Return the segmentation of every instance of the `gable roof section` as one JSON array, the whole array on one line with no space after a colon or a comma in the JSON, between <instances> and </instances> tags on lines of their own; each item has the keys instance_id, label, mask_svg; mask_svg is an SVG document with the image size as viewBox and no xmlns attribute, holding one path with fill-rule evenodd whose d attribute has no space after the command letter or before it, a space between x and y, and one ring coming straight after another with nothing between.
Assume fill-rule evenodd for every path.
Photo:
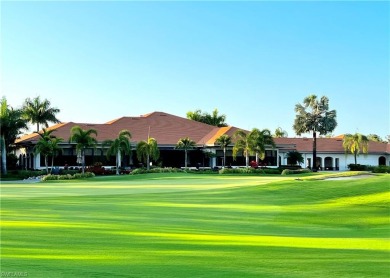
<instances>
[{"instance_id":1,"label":"gable roof section","mask_svg":"<svg viewBox=\"0 0 390 278\"><path fill-rule=\"evenodd\" d=\"M131 142L137 142L147 139L149 135L157 140L159 145L175 145L180 138L187 137L199 144L204 144L201 139L208 135L211 137L215 136L213 132L218 132L219 128L206 124L162 112L153 112L148 114L137 117L123 117L115 119L104 124L77 123L71 122L54 125L48 129L55 129L53 135L60 137L67 141L70 136L70 130L73 126L78 125L83 129L96 129L98 134L97 139L100 143L105 140L116 138L121 130L125 129L129 130L132 135ZM39 141L39 134L33 133L22 137L16 141L17 144L32 143Z\"/></svg>"}]
</instances>

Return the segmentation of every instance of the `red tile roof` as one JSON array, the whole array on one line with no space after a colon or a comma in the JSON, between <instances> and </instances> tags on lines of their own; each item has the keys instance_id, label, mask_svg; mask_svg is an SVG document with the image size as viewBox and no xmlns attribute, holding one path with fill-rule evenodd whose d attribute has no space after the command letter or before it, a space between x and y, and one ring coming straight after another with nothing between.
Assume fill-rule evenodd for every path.
<instances>
[{"instance_id":1,"label":"red tile roof","mask_svg":"<svg viewBox=\"0 0 390 278\"><path fill-rule=\"evenodd\" d=\"M294 149L300 152L312 152L313 138L275 138L275 143L283 148L284 144L286 149ZM338 137L333 138L317 138L317 152L340 153L345 153L343 146L342 147L343 140ZM369 141L368 152L373 153L383 154L390 153L390 144L386 143L376 142Z\"/></svg>"},{"instance_id":2,"label":"red tile roof","mask_svg":"<svg viewBox=\"0 0 390 278\"><path fill-rule=\"evenodd\" d=\"M237 127L220 128L162 112L155 112L137 117L122 117L103 124L73 123L75 122L62 123L48 128L57 130L51 133L58 137L64 138L64 140L68 140L70 136L70 130L73 126L77 125L84 129L96 129L98 134L97 139L100 142L109 139L114 139L122 129L128 129L132 135L131 142L137 142L147 139L150 130L150 136L156 139L159 145L175 145L181 137L188 137L199 145L210 144L214 143L209 140L214 138L216 134L230 133L238 129ZM19 144L29 142L33 143L39 140L39 136L35 133L21 137L15 141Z\"/></svg>"}]
</instances>

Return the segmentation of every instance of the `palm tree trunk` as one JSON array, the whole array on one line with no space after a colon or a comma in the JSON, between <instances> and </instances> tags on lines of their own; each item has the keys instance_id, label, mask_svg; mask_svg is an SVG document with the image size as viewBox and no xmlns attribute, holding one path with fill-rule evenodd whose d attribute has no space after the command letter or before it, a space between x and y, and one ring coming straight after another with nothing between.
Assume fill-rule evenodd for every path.
<instances>
[{"instance_id":1,"label":"palm tree trunk","mask_svg":"<svg viewBox=\"0 0 390 278\"><path fill-rule=\"evenodd\" d=\"M54 153L52 156L51 165L51 169L50 173L52 173L53 168L54 164Z\"/></svg>"},{"instance_id":2,"label":"palm tree trunk","mask_svg":"<svg viewBox=\"0 0 390 278\"><path fill-rule=\"evenodd\" d=\"M187 167L187 150L185 150L185 170Z\"/></svg>"},{"instance_id":3,"label":"palm tree trunk","mask_svg":"<svg viewBox=\"0 0 390 278\"><path fill-rule=\"evenodd\" d=\"M1 137L1 163L1 171L2 175L6 175L7 173L7 165L6 167L7 160L6 158L7 156L5 142L5 138L3 134Z\"/></svg>"},{"instance_id":4,"label":"palm tree trunk","mask_svg":"<svg viewBox=\"0 0 390 278\"><path fill-rule=\"evenodd\" d=\"M313 155L312 170L313 172L317 172L316 157L317 159L316 154L316 133L314 130L313 135Z\"/></svg>"},{"instance_id":5,"label":"palm tree trunk","mask_svg":"<svg viewBox=\"0 0 390 278\"><path fill-rule=\"evenodd\" d=\"M147 157L147 170L150 170L150 158L148 154Z\"/></svg>"},{"instance_id":6,"label":"palm tree trunk","mask_svg":"<svg viewBox=\"0 0 390 278\"><path fill-rule=\"evenodd\" d=\"M45 161L46 173L49 174L48 167L48 157L49 156L45 155Z\"/></svg>"},{"instance_id":7,"label":"palm tree trunk","mask_svg":"<svg viewBox=\"0 0 390 278\"><path fill-rule=\"evenodd\" d=\"M224 146L223 150L224 154L223 165L224 168L226 165L226 149Z\"/></svg>"},{"instance_id":8,"label":"palm tree trunk","mask_svg":"<svg viewBox=\"0 0 390 278\"><path fill-rule=\"evenodd\" d=\"M82 152L82 174L86 173L85 172L85 152L83 147Z\"/></svg>"},{"instance_id":9,"label":"palm tree trunk","mask_svg":"<svg viewBox=\"0 0 390 278\"><path fill-rule=\"evenodd\" d=\"M247 151L245 155L246 157L245 161L246 159L246 166L248 169L249 165L249 154Z\"/></svg>"},{"instance_id":10,"label":"palm tree trunk","mask_svg":"<svg viewBox=\"0 0 390 278\"><path fill-rule=\"evenodd\" d=\"M357 166L357 153L355 150L354 155L355 166L356 164Z\"/></svg>"}]
</instances>

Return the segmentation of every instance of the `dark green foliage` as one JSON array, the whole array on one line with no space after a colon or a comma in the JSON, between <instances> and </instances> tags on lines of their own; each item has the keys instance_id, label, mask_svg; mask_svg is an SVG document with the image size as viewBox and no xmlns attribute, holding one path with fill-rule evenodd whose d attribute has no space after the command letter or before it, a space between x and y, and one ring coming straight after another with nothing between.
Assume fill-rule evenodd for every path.
<instances>
[{"instance_id":1,"label":"dark green foliage","mask_svg":"<svg viewBox=\"0 0 390 278\"><path fill-rule=\"evenodd\" d=\"M133 175L141 174L154 173L176 173L185 172L184 170L177 168L173 168L169 167L167 168L152 168L148 170L144 168L138 168L133 170L130 174Z\"/></svg>"},{"instance_id":2,"label":"dark green foliage","mask_svg":"<svg viewBox=\"0 0 390 278\"><path fill-rule=\"evenodd\" d=\"M278 175L282 172L278 169L272 168L259 168L257 169L253 168L249 167L251 168L224 168L220 170L219 169L219 174L255 174L259 175L270 174L274 174Z\"/></svg>"},{"instance_id":3,"label":"dark green foliage","mask_svg":"<svg viewBox=\"0 0 390 278\"><path fill-rule=\"evenodd\" d=\"M350 171L367 171L369 170L369 166L368 165L354 164L350 164L347 166Z\"/></svg>"},{"instance_id":4,"label":"dark green foliage","mask_svg":"<svg viewBox=\"0 0 390 278\"><path fill-rule=\"evenodd\" d=\"M390 166L380 165L382 166L373 167L372 172L375 173L390 173Z\"/></svg>"}]
</instances>

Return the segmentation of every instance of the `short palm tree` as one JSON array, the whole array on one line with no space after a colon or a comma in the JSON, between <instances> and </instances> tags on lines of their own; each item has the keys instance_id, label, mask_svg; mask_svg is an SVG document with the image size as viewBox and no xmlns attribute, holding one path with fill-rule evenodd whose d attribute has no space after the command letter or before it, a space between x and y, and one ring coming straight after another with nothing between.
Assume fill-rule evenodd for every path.
<instances>
[{"instance_id":1,"label":"short palm tree","mask_svg":"<svg viewBox=\"0 0 390 278\"><path fill-rule=\"evenodd\" d=\"M304 159L301 153L297 151L291 151L286 154L286 158L287 158L291 165L302 164L304 161Z\"/></svg>"},{"instance_id":2,"label":"short palm tree","mask_svg":"<svg viewBox=\"0 0 390 278\"><path fill-rule=\"evenodd\" d=\"M249 155L254 153L255 147L256 130L254 130L250 132L246 132L242 130L237 130L234 135L233 137L235 140L235 144L233 148L233 158L236 159L237 155L238 152L242 151L244 156L245 156L245 161L246 167L249 167Z\"/></svg>"},{"instance_id":3,"label":"short palm tree","mask_svg":"<svg viewBox=\"0 0 390 278\"><path fill-rule=\"evenodd\" d=\"M48 157L52 155L52 165L51 170L53 167L54 161L54 157L58 154L60 150L59 143L63 141L63 139L62 138L58 138L52 135L52 133L56 130L49 130L43 129L43 131L39 133L40 138L34 148L34 153L43 155L45 160L46 173L49 174L48 167Z\"/></svg>"},{"instance_id":4,"label":"short palm tree","mask_svg":"<svg viewBox=\"0 0 390 278\"><path fill-rule=\"evenodd\" d=\"M277 127L279 128L276 128L274 136L276 138L280 138L287 137L288 135L287 131L283 130L281 127Z\"/></svg>"},{"instance_id":5,"label":"short palm tree","mask_svg":"<svg viewBox=\"0 0 390 278\"><path fill-rule=\"evenodd\" d=\"M157 143L156 139L152 138L148 138L147 140L143 140L138 143L136 149L138 161L139 160L147 163L147 170L151 169L150 168L150 159L155 160L159 159L160 153L157 144Z\"/></svg>"},{"instance_id":6,"label":"short palm tree","mask_svg":"<svg viewBox=\"0 0 390 278\"><path fill-rule=\"evenodd\" d=\"M224 155L223 162L223 167L227 166L226 165L226 148L232 143L232 139L229 135L225 134L222 135L216 139L215 143L220 146L223 150Z\"/></svg>"},{"instance_id":7,"label":"short palm tree","mask_svg":"<svg viewBox=\"0 0 390 278\"><path fill-rule=\"evenodd\" d=\"M24 103L23 110L24 118L33 124L37 124L37 128L36 132L39 132L39 125L42 124L47 128L49 122L56 123L60 123L56 116L60 111L58 108L51 107L51 102L46 99L41 101L39 96L33 99L27 98Z\"/></svg>"},{"instance_id":8,"label":"short palm tree","mask_svg":"<svg viewBox=\"0 0 390 278\"><path fill-rule=\"evenodd\" d=\"M270 130L267 129L259 130L255 128L251 132L254 139L254 150L256 154L256 160L257 164L258 162L259 157L262 161L265 157L265 153L267 145L268 146L272 146L272 148L275 148L275 144Z\"/></svg>"},{"instance_id":9,"label":"short palm tree","mask_svg":"<svg viewBox=\"0 0 390 278\"><path fill-rule=\"evenodd\" d=\"M368 146L369 140L366 136L359 133L354 133L356 134L345 134L343 140L343 146L347 154L349 152L355 155L354 156L355 166L357 163L357 157L359 154L361 150L363 154L368 152Z\"/></svg>"},{"instance_id":10,"label":"short palm tree","mask_svg":"<svg viewBox=\"0 0 390 278\"><path fill-rule=\"evenodd\" d=\"M184 138L180 138L175 147L175 149L184 150L185 154L185 160L184 167L187 168L188 161L187 156L188 151L194 149L196 145L196 143L188 137Z\"/></svg>"},{"instance_id":11,"label":"short palm tree","mask_svg":"<svg viewBox=\"0 0 390 278\"><path fill-rule=\"evenodd\" d=\"M97 139L93 135L97 136L97 131L94 129L83 130L81 127L76 125L71 128L71 135L69 141L72 143L76 143L76 150L81 154L82 160L82 172L84 175L85 169L85 149L88 148L95 147L97 143Z\"/></svg>"},{"instance_id":12,"label":"short palm tree","mask_svg":"<svg viewBox=\"0 0 390 278\"><path fill-rule=\"evenodd\" d=\"M131 133L127 130L121 130L117 138L113 140L107 140L102 143L103 147L108 146L107 155L107 157L111 157L109 156L114 155L116 156L116 174L119 175L119 169L121 165L121 155L124 154L130 154L131 152L131 145L130 141L131 137Z\"/></svg>"}]
</instances>

